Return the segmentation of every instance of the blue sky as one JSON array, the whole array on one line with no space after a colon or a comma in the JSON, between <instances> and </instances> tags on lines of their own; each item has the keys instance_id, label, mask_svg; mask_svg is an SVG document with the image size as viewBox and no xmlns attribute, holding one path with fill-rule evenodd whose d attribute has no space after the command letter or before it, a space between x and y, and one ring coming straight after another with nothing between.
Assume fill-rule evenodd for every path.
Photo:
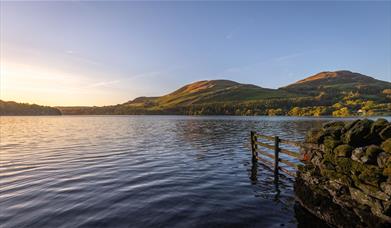
<instances>
[{"instance_id":1,"label":"blue sky","mask_svg":"<svg viewBox=\"0 0 391 228\"><path fill-rule=\"evenodd\" d=\"M391 81L391 2L382 2L51 2L1 2L1 44L1 99L52 105L104 105L122 103L139 96L154 96L166 94L187 83L207 79L228 79L270 88L277 88L322 71L349 70L369 75L382 80Z\"/></svg>"}]
</instances>

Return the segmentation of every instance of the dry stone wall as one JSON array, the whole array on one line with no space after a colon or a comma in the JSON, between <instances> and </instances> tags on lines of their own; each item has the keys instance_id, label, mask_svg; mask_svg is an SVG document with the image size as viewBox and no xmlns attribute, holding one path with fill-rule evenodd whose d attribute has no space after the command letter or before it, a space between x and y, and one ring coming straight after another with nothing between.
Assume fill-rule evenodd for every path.
<instances>
[{"instance_id":1,"label":"dry stone wall","mask_svg":"<svg viewBox=\"0 0 391 228\"><path fill-rule=\"evenodd\" d=\"M350 122L337 121L324 124L322 128L309 131L301 149L305 165L299 169L295 184L295 191L298 201L311 212L331 224L338 227L390 227L391 221L391 123L384 119L372 120L364 119Z\"/></svg>"}]
</instances>

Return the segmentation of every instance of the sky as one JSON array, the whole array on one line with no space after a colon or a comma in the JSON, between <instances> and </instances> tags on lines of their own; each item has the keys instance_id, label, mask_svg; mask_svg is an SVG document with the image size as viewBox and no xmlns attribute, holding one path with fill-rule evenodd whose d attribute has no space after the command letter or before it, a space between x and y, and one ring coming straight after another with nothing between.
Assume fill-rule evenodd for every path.
<instances>
[{"instance_id":1,"label":"sky","mask_svg":"<svg viewBox=\"0 0 391 228\"><path fill-rule=\"evenodd\" d=\"M12 2L0 1L0 99L54 106L108 105L122 103L140 96L157 96L167 94L186 84L201 80L227 79L268 88L278 88L323 71L348 70L371 76L381 80L391 81L391 1L295 2L141 2L81 2L77 1L63 2Z\"/></svg>"}]
</instances>

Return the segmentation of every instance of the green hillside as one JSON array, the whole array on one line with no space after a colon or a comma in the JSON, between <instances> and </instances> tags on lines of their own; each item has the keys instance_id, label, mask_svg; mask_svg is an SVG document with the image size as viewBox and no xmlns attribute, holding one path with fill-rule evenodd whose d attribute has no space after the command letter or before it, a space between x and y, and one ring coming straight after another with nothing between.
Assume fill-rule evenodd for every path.
<instances>
[{"instance_id":1,"label":"green hillside","mask_svg":"<svg viewBox=\"0 0 391 228\"><path fill-rule=\"evenodd\" d=\"M328 115L332 116L379 115L391 115L391 83L360 74L347 71L337 71L333 72L322 72L281 88L277 89L270 89L248 84L244 84L227 80L212 80L195 82L184 86L173 92L166 95L154 97L140 97L122 104L100 107L58 107L63 114L75 115L80 114L131 114L135 115L142 114L170 114L193 115L281 115L304 116L321 116Z\"/></svg>"},{"instance_id":2,"label":"green hillside","mask_svg":"<svg viewBox=\"0 0 391 228\"><path fill-rule=\"evenodd\" d=\"M201 81L189 84L169 94L159 97L140 97L123 104L132 107L151 107L156 106L164 108L204 104L227 102L238 102L258 100L263 99L284 98L288 96L296 95L290 93L282 90L268 89L249 84L241 84L233 81L225 80L210 80L206 81Z\"/></svg>"},{"instance_id":3,"label":"green hillside","mask_svg":"<svg viewBox=\"0 0 391 228\"><path fill-rule=\"evenodd\" d=\"M382 95L385 89L391 89L391 83L389 82L378 80L368 76L363 75L358 73L354 73L349 71L336 71L334 72L322 72L304 79L297 82L281 88L283 90L288 91L293 93L297 93L314 96L323 95L336 96L349 93L349 92L358 93L362 96L367 96L368 98L383 99L385 96Z\"/></svg>"},{"instance_id":4,"label":"green hillside","mask_svg":"<svg viewBox=\"0 0 391 228\"><path fill-rule=\"evenodd\" d=\"M16 103L18 102L8 101L4 101L0 100L0 116L13 115L61 115L61 113L59 109L51 107L46 106L42 106L34 104Z\"/></svg>"}]
</instances>

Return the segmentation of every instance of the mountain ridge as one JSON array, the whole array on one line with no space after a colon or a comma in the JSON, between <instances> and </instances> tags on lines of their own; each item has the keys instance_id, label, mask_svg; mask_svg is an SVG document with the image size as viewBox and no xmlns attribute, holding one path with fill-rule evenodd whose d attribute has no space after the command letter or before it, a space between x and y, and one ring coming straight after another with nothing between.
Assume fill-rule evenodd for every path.
<instances>
[{"instance_id":1,"label":"mountain ridge","mask_svg":"<svg viewBox=\"0 0 391 228\"><path fill-rule=\"evenodd\" d=\"M214 80L203 80L187 84L170 93L161 96L149 97L142 96L121 104L98 107L57 107L64 114L172 114L195 115L317 115L328 115L345 116L361 114L370 115L391 115L391 82L383 81L362 74L343 70L345 71L325 71L305 78L289 85L275 89L264 88L253 84L244 84L229 80L222 79Z\"/></svg>"}]
</instances>

